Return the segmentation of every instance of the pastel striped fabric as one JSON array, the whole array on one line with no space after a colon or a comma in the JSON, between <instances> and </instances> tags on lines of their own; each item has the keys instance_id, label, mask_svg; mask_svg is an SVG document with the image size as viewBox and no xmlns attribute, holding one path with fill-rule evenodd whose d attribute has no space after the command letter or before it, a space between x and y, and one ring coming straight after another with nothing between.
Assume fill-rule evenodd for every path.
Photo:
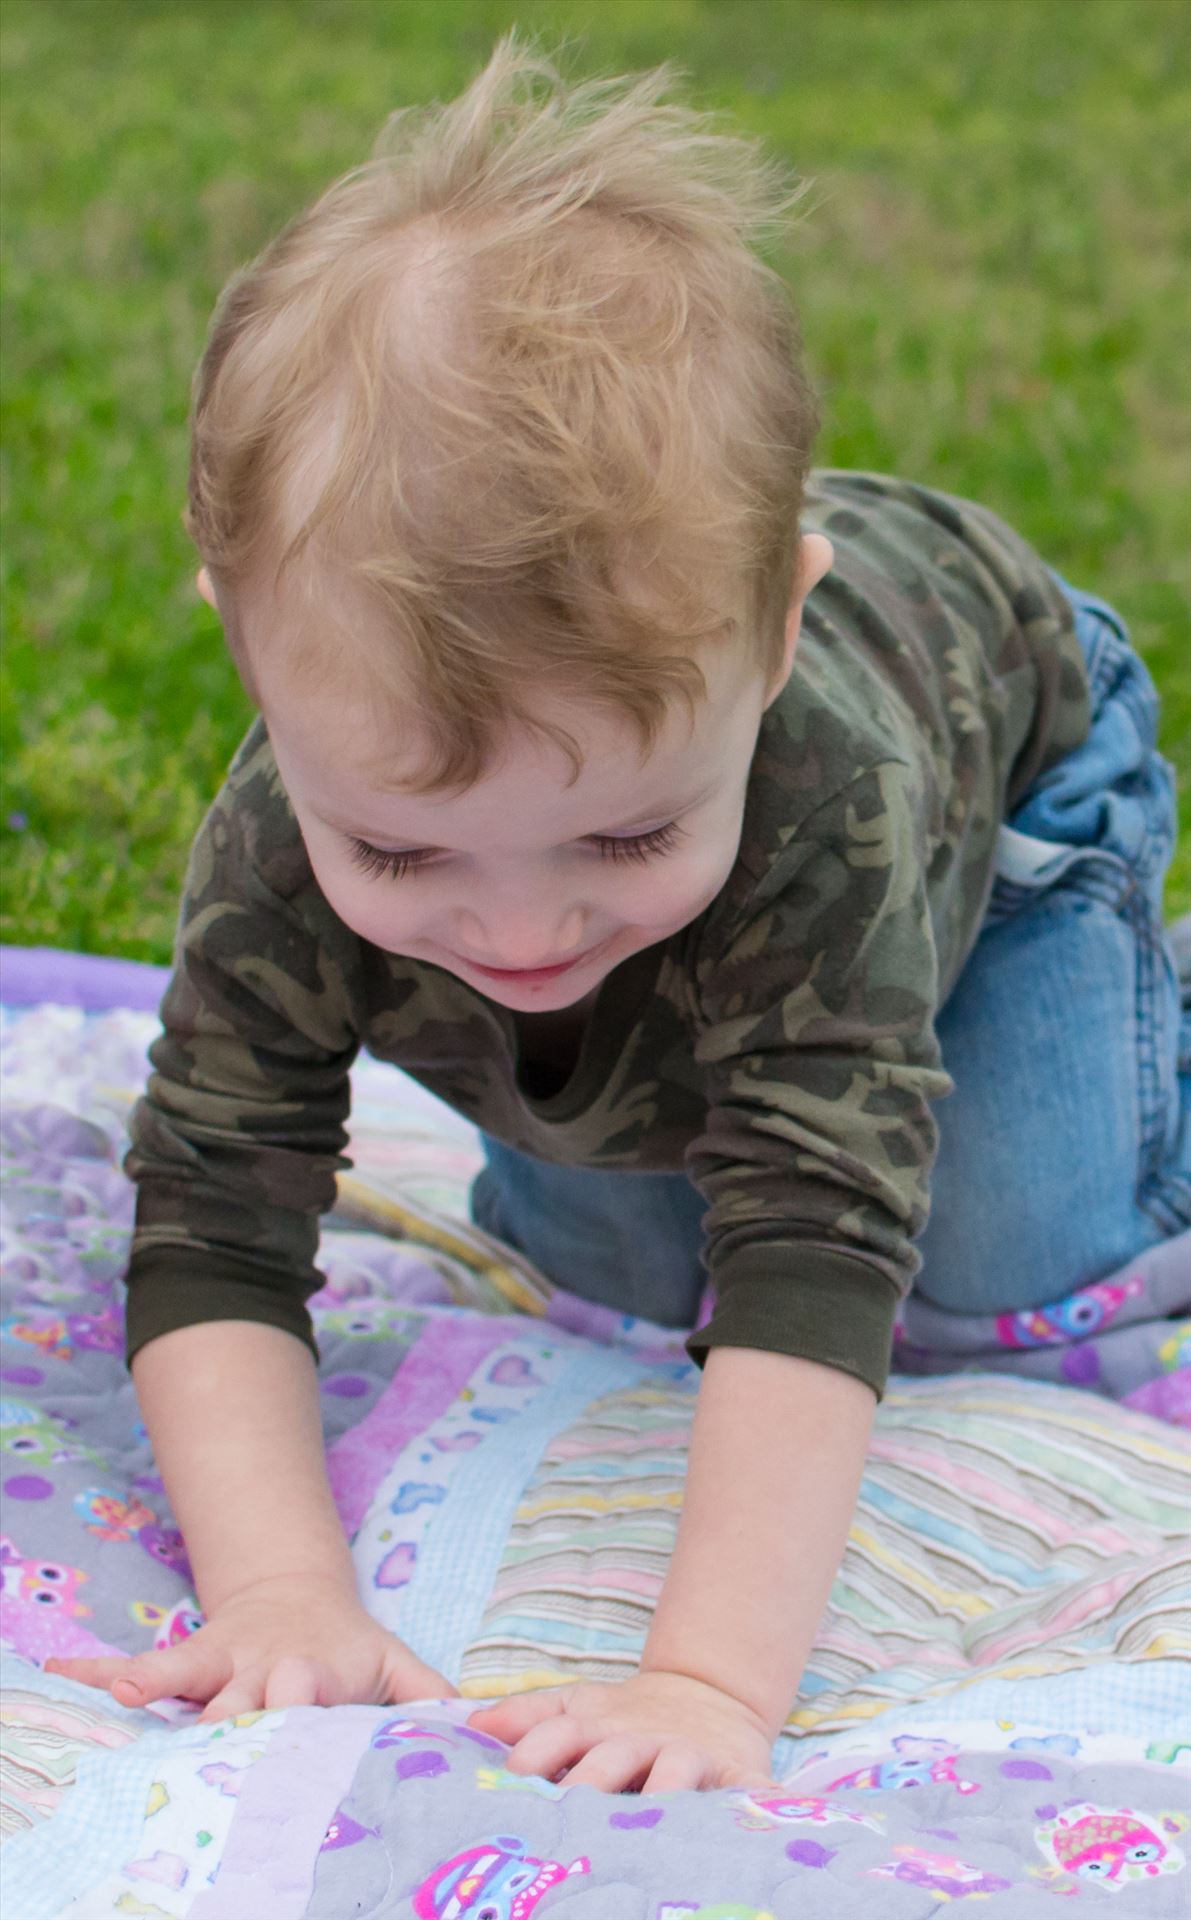
<instances>
[{"instance_id":1,"label":"pastel striped fabric","mask_svg":"<svg viewBox=\"0 0 1191 1920\"><path fill-rule=\"evenodd\" d=\"M879 1412L870 1462L845 1557L790 1726L799 1732L840 1730L895 1705L953 1695L978 1678L1022 1679L1056 1674L1097 1661L1191 1657L1191 1542L1188 1537L1191 1448L1186 1436L1088 1395L988 1375L895 1385ZM463 1659L463 1685L470 1694L505 1692L576 1678L616 1678L634 1669L663 1579L677 1524L695 1382L635 1385L594 1402L546 1447L521 1496L477 1636Z\"/></svg>"}]
</instances>

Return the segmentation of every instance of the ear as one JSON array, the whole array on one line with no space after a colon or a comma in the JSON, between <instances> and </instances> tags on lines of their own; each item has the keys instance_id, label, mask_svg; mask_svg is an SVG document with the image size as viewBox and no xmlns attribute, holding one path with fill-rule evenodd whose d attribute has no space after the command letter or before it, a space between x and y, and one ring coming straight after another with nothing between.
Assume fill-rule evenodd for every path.
<instances>
[{"instance_id":1,"label":"ear","mask_svg":"<svg viewBox=\"0 0 1191 1920\"><path fill-rule=\"evenodd\" d=\"M787 618L782 662L770 685L765 704L769 706L784 687L791 672L800 631L804 603L809 594L830 569L834 560L834 550L830 540L819 533L809 533L801 538L797 566L795 594L791 602Z\"/></svg>"},{"instance_id":2,"label":"ear","mask_svg":"<svg viewBox=\"0 0 1191 1920\"><path fill-rule=\"evenodd\" d=\"M239 638L238 626L233 618L225 619L219 608L213 584L207 568L203 566L196 575L195 584L200 595L219 616L223 625L224 637L248 699L259 710L261 704L259 692L247 654Z\"/></svg>"}]
</instances>

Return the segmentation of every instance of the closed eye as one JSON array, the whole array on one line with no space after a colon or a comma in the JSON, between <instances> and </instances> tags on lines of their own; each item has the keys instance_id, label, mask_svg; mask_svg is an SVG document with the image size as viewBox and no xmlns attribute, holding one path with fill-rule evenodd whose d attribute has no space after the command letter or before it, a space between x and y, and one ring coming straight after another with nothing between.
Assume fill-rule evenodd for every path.
<instances>
[{"instance_id":1,"label":"closed eye","mask_svg":"<svg viewBox=\"0 0 1191 1920\"><path fill-rule=\"evenodd\" d=\"M676 823L672 822L646 833L626 837L594 835L588 843L598 849L601 859L642 863L672 851L686 834ZM380 849L354 836L349 836L349 845L353 862L371 877L403 878L434 860L435 856L428 850L415 849L398 851Z\"/></svg>"},{"instance_id":2,"label":"closed eye","mask_svg":"<svg viewBox=\"0 0 1191 1920\"><path fill-rule=\"evenodd\" d=\"M592 836L593 843L598 847L602 859L643 862L652 857L671 852L682 838L686 837L685 831L672 822L646 833L627 837L605 836Z\"/></svg>"},{"instance_id":3,"label":"closed eye","mask_svg":"<svg viewBox=\"0 0 1191 1920\"><path fill-rule=\"evenodd\" d=\"M371 877L401 878L427 862L432 856L421 850L395 851L379 849L352 835L349 840L352 861Z\"/></svg>"}]
</instances>

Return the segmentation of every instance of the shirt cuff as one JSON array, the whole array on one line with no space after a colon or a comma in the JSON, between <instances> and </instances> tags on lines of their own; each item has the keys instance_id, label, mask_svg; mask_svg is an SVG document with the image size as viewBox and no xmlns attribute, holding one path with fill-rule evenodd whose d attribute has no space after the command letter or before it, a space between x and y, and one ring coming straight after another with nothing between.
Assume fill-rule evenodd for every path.
<instances>
[{"instance_id":1,"label":"shirt cuff","mask_svg":"<svg viewBox=\"0 0 1191 1920\"><path fill-rule=\"evenodd\" d=\"M302 1288L296 1275L279 1276L276 1271L212 1252L172 1247L150 1248L135 1255L127 1273L126 1359L129 1364L139 1349L162 1334L190 1325L214 1321L243 1320L277 1327L300 1338L318 1361L318 1351ZM321 1276L312 1275L312 1292L321 1284Z\"/></svg>"},{"instance_id":2,"label":"shirt cuff","mask_svg":"<svg viewBox=\"0 0 1191 1920\"><path fill-rule=\"evenodd\" d=\"M701 1368L715 1346L750 1347L803 1358L855 1375L882 1397L891 1362L892 1337L899 1292L882 1270L852 1255L793 1241L760 1243L733 1253L723 1268L710 1274L718 1295L712 1318L688 1337L685 1349Z\"/></svg>"}]
</instances>

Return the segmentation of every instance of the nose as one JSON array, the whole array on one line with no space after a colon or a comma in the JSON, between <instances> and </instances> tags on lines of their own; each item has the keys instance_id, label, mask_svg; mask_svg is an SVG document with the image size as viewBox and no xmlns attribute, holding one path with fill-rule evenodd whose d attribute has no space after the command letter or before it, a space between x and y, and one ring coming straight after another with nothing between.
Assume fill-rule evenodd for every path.
<instances>
[{"instance_id":1,"label":"nose","mask_svg":"<svg viewBox=\"0 0 1191 1920\"><path fill-rule=\"evenodd\" d=\"M585 913L580 906L562 906L548 898L535 901L529 899L511 900L500 909L483 914L469 908L461 908L458 915L458 949L463 956L481 965L511 971L527 971L564 963L580 954L590 942L585 935Z\"/></svg>"}]
</instances>

